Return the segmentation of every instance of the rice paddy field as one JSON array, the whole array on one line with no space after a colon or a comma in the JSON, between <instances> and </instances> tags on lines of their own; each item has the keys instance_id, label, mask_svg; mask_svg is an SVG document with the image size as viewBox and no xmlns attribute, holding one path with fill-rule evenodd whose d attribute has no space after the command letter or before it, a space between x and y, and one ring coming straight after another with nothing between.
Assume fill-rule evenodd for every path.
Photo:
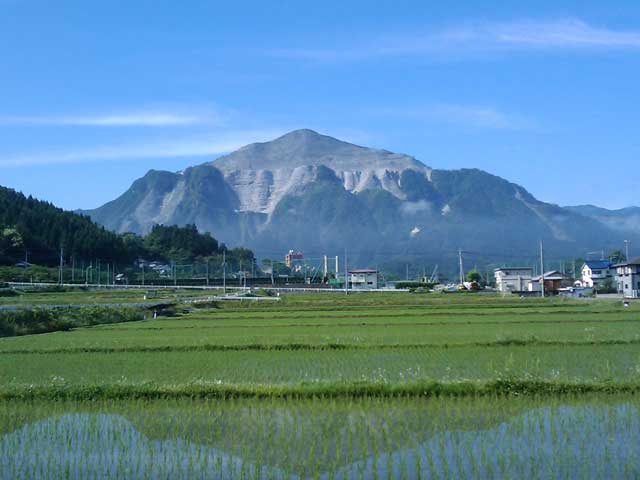
<instances>
[{"instance_id":1,"label":"rice paddy field","mask_svg":"<svg viewBox=\"0 0 640 480\"><path fill-rule=\"evenodd\" d=\"M283 295L279 302L213 302L206 308L179 308L176 316L0 339L0 478L364 478L639 478L640 466L640 303L627 307L615 300L580 301L455 294L368 293L347 295L325 294ZM51 294L50 304L65 304L65 293ZM121 303L117 292L110 292L108 302ZM136 302L135 294L123 293L128 302ZM73 303L82 302L74 292Z\"/></svg>"}]
</instances>

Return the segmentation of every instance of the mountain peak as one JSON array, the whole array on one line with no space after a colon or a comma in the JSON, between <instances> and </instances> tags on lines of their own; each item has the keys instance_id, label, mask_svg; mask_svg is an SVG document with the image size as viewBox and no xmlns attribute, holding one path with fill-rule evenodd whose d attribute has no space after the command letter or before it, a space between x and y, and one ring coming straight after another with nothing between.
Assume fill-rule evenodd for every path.
<instances>
[{"instance_id":1,"label":"mountain peak","mask_svg":"<svg viewBox=\"0 0 640 480\"><path fill-rule=\"evenodd\" d=\"M311 129L303 128L304 129L299 129L291 131L279 137L280 139L287 138L306 138L319 137L324 136L319 133Z\"/></svg>"},{"instance_id":2,"label":"mountain peak","mask_svg":"<svg viewBox=\"0 0 640 480\"><path fill-rule=\"evenodd\" d=\"M214 161L212 165L224 172L255 170L291 170L299 167L324 165L338 172L362 172L374 170L385 170L398 171L410 168L424 171L426 166L409 155L397 154L384 150L363 147L328 136L309 129L298 129L290 132L269 142L251 144Z\"/></svg>"}]
</instances>

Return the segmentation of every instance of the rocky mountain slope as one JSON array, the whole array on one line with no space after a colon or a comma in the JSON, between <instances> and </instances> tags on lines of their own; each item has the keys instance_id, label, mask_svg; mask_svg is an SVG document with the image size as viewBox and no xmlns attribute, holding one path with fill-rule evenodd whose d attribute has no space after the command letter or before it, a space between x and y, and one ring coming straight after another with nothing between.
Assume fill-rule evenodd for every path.
<instances>
[{"instance_id":1,"label":"rocky mountain slope","mask_svg":"<svg viewBox=\"0 0 640 480\"><path fill-rule=\"evenodd\" d=\"M382 189L391 193L398 198L404 198L398 175L411 168L429 178L431 170L411 156L357 146L308 130L297 130L271 142L251 144L209 164L223 172L225 179L238 195L241 211L257 212L271 214L285 196L299 192L308 185L318 180L318 169L323 166L329 168L341 182L346 192L357 193L369 189Z\"/></svg>"},{"instance_id":2,"label":"rocky mountain slope","mask_svg":"<svg viewBox=\"0 0 640 480\"><path fill-rule=\"evenodd\" d=\"M270 142L251 144L212 162L189 168L179 173L151 171L117 199L87 213L96 221L115 231L145 233L156 223L184 225L191 222L225 242L249 246L261 256L280 258L289 248L301 249L308 255L336 255L348 248L359 262L368 264L419 259L424 262L453 261L459 248L472 252L479 263L490 264L510 263L535 257L539 238L546 240L550 255L579 255L586 249L619 247L620 232L598 219L536 199L522 187L477 169L449 170L432 169L410 156L353 145L309 130L297 130Z\"/></svg>"}]
</instances>

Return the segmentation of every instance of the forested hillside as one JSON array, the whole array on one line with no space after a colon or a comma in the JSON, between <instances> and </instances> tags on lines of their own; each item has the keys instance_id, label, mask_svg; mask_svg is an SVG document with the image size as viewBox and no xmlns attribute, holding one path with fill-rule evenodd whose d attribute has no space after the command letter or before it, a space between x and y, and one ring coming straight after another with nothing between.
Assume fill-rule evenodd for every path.
<instances>
[{"instance_id":1,"label":"forested hillside","mask_svg":"<svg viewBox=\"0 0 640 480\"><path fill-rule=\"evenodd\" d=\"M194 224L181 227L156 225L145 238L132 233L116 234L94 223L89 217L62 210L49 203L32 198L8 188L0 187L0 265L11 265L26 259L29 263L47 265L58 265L62 248L65 264L71 259L90 261L96 259L128 265L138 258L188 261L202 258L218 256L225 250L230 260L237 256L246 262L253 261L253 253L245 249L228 250L208 233L199 233Z\"/></svg>"},{"instance_id":2,"label":"forested hillside","mask_svg":"<svg viewBox=\"0 0 640 480\"><path fill-rule=\"evenodd\" d=\"M65 251L65 255L73 255L79 258L109 258L119 262L132 261L135 255L126 246L122 237L94 223L90 218L60 209L49 203L32 198L8 188L0 187L0 261L5 264L19 259L24 260L26 254L30 262L39 263L54 263L58 261L61 246Z\"/></svg>"}]
</instances>

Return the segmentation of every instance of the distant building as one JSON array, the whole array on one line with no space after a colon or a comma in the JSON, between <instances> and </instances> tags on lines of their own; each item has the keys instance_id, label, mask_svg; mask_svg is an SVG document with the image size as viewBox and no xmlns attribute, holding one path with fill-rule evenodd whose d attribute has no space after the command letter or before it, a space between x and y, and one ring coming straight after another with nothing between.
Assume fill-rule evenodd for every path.
<instances>
[{"instance_id":1,"label":"distant building","mask_svg":"<svg viewBox=\"0 0 640 480\"><path fill-rule=\"evenodd\" d=\"M355 289L378 289L378 274L377 270L369 269L359 269L357 270L352 270L348 272L349 283L349 287Z\"/></svg>"},{"instance_id":2,"label":"distant building","mask_svg":"<svg viewBox=\"0 0 640 480\"><path fill-rule=\"evenodd\" d=\"M529 267L504 267L493 270L496 284L496 289L500 292L504 293L519 292L528 290L533 276L533 269Z\"/></svg>"},{"instance_id":3,"label":"distant building","mask_svg":"<svg viewBox=\"0 0 640 480\"><path fill-rule=\"evenodd\" d=\"M590 288L602 286L608 280L612 281L615 271L611 262L604 260L587 260L583 266L581 272L582 277L581 280L581 286Z\"/></svg>"},{"instance_id":4,"label":"distant building","mask_svg":"<svg viewBox=\"0 0 640 480\"><path fill-rule=\"evenodd\" d=\"M285 263L287 267L291 269L293 266L294 261L298 260L302 260L305 258L304 257L303 253L299 251L289 250L285 257Z\"/></svg>"},{"instance_id":5,"label":"distant building","mask_svg":"<svg viewBox=\"0 0 640 480\"><path fill-rule=\"evenodd\" d=\"M545 294L556 295L562 288L571 286L572 282L568 276L558 271L549 271L544 273L544 286ZM533 278L529 286L529 291L534 292L542 292L542 286L541 282L542 276L538 276Z\"/></svg>"},{"instance_id":6,"label":"distant building","mask_svg":"<svg viewBox=\"0 0 640 480\"><path fill-rule=\"evenodd\" d=\"M614 266L616 270L616 281L619 293L622 293L625 298L640 298L640 256L630 261L621 263Z\"/></svg>"}]
</instances>

